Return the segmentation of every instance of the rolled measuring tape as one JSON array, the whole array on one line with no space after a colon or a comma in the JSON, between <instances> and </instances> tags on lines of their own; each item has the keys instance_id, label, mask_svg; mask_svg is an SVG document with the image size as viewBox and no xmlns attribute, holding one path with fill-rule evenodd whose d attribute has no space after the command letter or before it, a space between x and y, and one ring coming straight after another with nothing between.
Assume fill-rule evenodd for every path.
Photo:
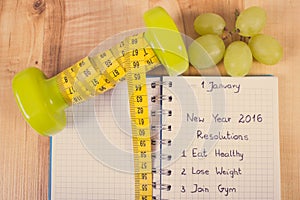
<instances>
[{"instance_id":1,"label":"rolled measuring tape","mask_svg":"<svg viewBox=\"0 0 300 200\"><path fill-rule=\"evenodd\" d=\"M162 64L166 69L170 75L179 75L188 69L188 58L184 42L174 22L167 12L162 7L156 7L147 11L144 15L144 20L146 27L146 31L126 38L123 41L107 50L84 58L70 67L61 72L57 75L49 79L37 68L31 67L19 72L14 78L12 84L14 94L19 107L24 117L31 127L42 135L51 135L60 131L66 126L66 118L64 109L73 104L80 103L97 94L101 94L115 86L119 81L123 80L128 70L126 58L131 55L140 57L134 60L130 65L134 67L139 65L144 66L146 71L150 70ZM136 48L130 49L131 44Z\"/></svg>"}]
</instances>

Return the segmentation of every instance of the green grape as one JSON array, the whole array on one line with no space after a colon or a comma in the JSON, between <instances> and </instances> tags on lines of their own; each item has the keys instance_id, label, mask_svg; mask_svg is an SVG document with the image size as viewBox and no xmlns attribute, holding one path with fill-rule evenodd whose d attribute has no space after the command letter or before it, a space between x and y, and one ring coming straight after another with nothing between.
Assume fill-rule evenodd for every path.
<instances>
[{"instance_id":1,"label":"green grape","mask_svg":"<svg viewBox=\"0 0 300 200\"><path fill-rule=\"evenodd\" d=\"M261 63L269 65L273 65L279 62L281 59L283 55L283 49L279 42L275 39L273 37L266 35L260 34L253 37L249 40L249 44L248 44L252 52L254 58Z\"/></svg>"},{"instance_id":2,"label":"green grape","mask_svg":"<svg viewBox=\"0 0 300 200\"><path fill-rule=\"evenodd\" d=\"M205 13L200 15L195 19L194 24L194 28L197 33L201 35L210 34L214 34L221 35L223 32L226 24L223 18L220 16L216 14L212 13Z\"/></svg>"},{"instance_id":3,"label":"green grape","mask_svg":"<svg viewBox=\"0 0 300 200\"><path fill-rule=\"evenodd\" d=\"M266 21L266 14L265 10L259 7L253 6L241 12L236 21L235 26L241 36L250 37L255 35L259 33L264 28Z\"/></svg>"},{"instance_id":4,"label":"green grape","mask_svg":"<svg viewBox=\"0 0 300 200\"><path fill-rule=\"evenodd\" d=\"M253 59L251 51L247 44L241 41L235 41L230 44L227 48L225 52L224 59L224 64L226 72L231 76L244 76L248 74L251 68Z\"/></svg>"},{"instance_id":5,"label":"green grape","mask_svg":"<svg viewBox=\"0 0 300 200\"><path fill-rule=\"evenodd\" d=\"M221 61L224 55L225 50L225 46L223 41L219 36L211 34L201 36L192 42L188 49L188 52L190 63L199 69L203 69L215 66L215 65Z\"/></svg>"}]
</instances>

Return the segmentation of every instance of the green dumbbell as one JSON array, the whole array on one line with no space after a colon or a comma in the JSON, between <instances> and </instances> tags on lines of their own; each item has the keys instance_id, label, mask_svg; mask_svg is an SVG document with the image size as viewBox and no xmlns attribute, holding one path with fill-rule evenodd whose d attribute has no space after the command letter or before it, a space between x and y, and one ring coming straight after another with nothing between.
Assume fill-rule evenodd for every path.
<instances>
[{"instance_id":1,"label":"green dumbbell","mask_svg":"<svg viewBox=\"0 0 300 200\"><path fill-rule=\"evenodd\" d=\"M64 88L59 83L62 77L58 75L48 79L45 76L38 68L30 67L18 73L13 80L12 85L15 97L19 107L25 119L31 126L35 130L42 135L50 135L59 132L65 127L66 123L65 109L72 104L66 98ZM179 32L174 22L167 12L162 7L156 7L144 13L144 20L146 27L145 33L143 34L144 38L151 47L159 61L166 69L170 75L179 75L188 69L188 57L186 51L185 45ZM59 74L69 73L74 68L70 67ZM98 68L97 63L91 62L91 67ZM94 69L94 73L98 73L100 72ZM101 77L99 73L94 77ZM107 78L113 80L108 75ZM80 65L80 62L76 64ZM97 83L99 81L93 81Z\"/></svg>"}]
</instances>

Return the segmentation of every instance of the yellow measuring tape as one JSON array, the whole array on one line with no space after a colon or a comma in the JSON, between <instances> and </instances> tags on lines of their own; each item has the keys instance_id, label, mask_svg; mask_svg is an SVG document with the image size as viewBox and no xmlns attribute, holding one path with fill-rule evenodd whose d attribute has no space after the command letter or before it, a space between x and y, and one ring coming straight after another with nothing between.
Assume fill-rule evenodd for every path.
<instances>
[{"instance_id":1,"label":"yellow measuring tape","mask_svg":"<svg viewBox=\"0 0 300 200\"><path fill-rule=\"evenodd\" d=\"M132 131L132 137L134 157L135 181L135 200L152 200L152 161L151 138L150 121L148 107L148 100L146 82L146 66L152 66L152 60L144 59L146 57L154 58L152 55L152 49L148 47L146 48L139 48L140 45L145 46L144 41L140 35L135 35L129 42L129 52L133 52L125 57L125 61L128 71L126 75L128 90Z\"/></svg>"},{"instance_id":2,"label":"yellow measuring tape","mask_svg":"<svg viewBox=\"0 0 300 200\"><path fill-rule=\"evenodd\" d=\"M132 138L134 158L135 188L135 200L152 200L152 162L151 139L151 135L146 82L146 72L161 64L152 49L144 38L144 33L140 33L129 37L114 47L98 54L94 57L86 57L74 65L63 71L58 75L57 82L66 102L73 104L79 103L86 100L90 97L104 92L114 87L116 83L123 79L125 75L128 83L128 89L132 131Z\"/></svg>"},{"instance_id":3,"label":"yellow measuring tape","mask_svg":"<svg viewBox=\"0 0 300 200\"><path fill-rule=\"evenodd\" d=\"M129 37L112 48L100 53L93 57L85 57L75 64L58 74L57 83L63 96L65 101L70 105L80 103L95 95L101 94L114 87L118 82L124 78L129 66L137 67L138 66L146 68L145 70L148 71L160 65L158 58L155 55L152 49L144 38L144 33L142 33ZM130 58L136 58L130 63L126 63L126 59L130 61ZM128 47L128 50L124 49Z\"/></svg>"}]
</instances>

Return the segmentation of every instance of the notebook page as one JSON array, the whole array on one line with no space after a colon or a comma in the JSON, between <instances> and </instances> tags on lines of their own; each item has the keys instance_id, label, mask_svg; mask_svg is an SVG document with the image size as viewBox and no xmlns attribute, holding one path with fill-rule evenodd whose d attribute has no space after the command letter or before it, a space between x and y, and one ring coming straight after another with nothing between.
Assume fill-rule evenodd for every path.
<instances>
[{"instance_id":1,"label":"notebook page","mask_svg":"<svg viewBox=\"0 0 300 200\"><path fill-rule=\"evenodd\" d=\"M67 127L61 132L51 138L51 162L50 199L55 200L60 200L64 199L68 200L85 199L92 200L96 199L115 200L121 199L128 200L134 199L134 184L132 147L131 128L131 121L129 117L129 110L127 88L127 84L124 80L113 89L107 92L79 105L73 106L67 110L68 120ZM151 96L155 96L160 92L160 88L151 88L149 83L160 79L154 78L150 78L146 80L149 85L148 93L149 101L149 105L151 109L158 109L159 104L155 104L151 103ZM156 117L151 117L152 123L157 123L161 120ZM153 167L159 166L160 161L154 158ZM152 179L159 182L159 176ZM153 150L156 150L154 145Z\"/></svg>"},{"instance_id":2,"label":"notebook page","mask_svg":"<svg viewBox=\"0 0 300 200\"><path fill-rule=\"evenodd\" d=\"M172 155L172 161L163 160L162 168L172 170L172 176L162 176L162 184L170 185L169 189L163 188L162 199L280 199L280 170L278 117L278 106L277 77L265 77L245 77L241 78L223 77L163 77L167 81L172 81L172 88L163 88L163 95L172 96L172 102L163 101L163 109L172 110L172 116L163 119L163 123L172 125L172 131L163 131L162 135L164 139L168 138L172 139L172 146L163 148L162 153Z\"/></svg>"}]
</instances>

